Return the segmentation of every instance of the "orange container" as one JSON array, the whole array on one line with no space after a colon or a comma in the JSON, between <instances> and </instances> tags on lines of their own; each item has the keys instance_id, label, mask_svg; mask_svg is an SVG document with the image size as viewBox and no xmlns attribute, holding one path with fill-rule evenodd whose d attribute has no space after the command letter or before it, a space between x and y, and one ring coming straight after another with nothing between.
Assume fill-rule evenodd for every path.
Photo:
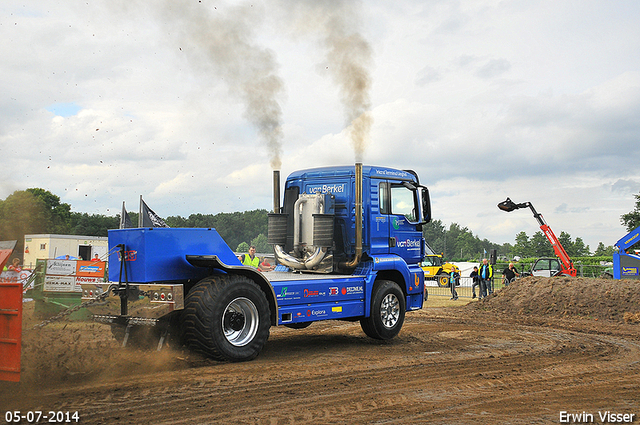
<instances>
[{"instance_id":1,"label":"orange container","mask_svg":"<svg viewBox=\"0 0 640 425\"><path fill-rule=\"evenodd\" d=\"M16 382L20 381L21 359L22 314L22 284L14 282L0 282L0 380Z\"/></svg>"}]
</instances>

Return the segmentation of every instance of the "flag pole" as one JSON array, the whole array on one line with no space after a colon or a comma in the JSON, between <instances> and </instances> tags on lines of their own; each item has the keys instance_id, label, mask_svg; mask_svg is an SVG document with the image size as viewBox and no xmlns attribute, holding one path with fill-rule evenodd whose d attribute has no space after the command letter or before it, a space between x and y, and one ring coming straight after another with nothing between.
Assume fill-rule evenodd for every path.
<instances>
[{"instance_id":1,"label":"flag pole","mask_svg":"<svg viewBox=\"0 0 640 425\"><path fill-rule=\"evenodd\" d=\"M120 222L119 230L124 228L125 218L124 214L125 212L125 201L123 201L122 206Z\"/></svg>"},{"instance_id":2,"label":"flag pole","mask_svg":"<svg viewBox=\"0 0 640 425\"><path fill-rule=\"evenodd\" d=\"M140 204L139 209L138 224L138 228L142 228L143 226L143 211L142 204L143 202L142 195L140 195Z\"/></svg>"}]
</instances>

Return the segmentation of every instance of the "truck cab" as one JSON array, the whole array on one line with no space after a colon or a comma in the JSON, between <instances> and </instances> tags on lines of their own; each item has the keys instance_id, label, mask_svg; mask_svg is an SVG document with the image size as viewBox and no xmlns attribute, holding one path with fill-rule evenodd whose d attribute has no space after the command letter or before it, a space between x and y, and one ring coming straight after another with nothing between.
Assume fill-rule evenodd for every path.
<instances>
[{"instance_id":1,"label":"truck cab","mask_svg":"<svg viewBox=\"0 0 640 425\"><path fill-rule=\"evenodd\" d=\"M344 272L351 268L349 264L358 254L359 248L370 258L380 255L393 255L410 264L418 264L423 257L422 225L430 220L430 203L428 190L420 184L415 172L363 165L361 178L357 176L353 166L337 167L327 167L294 172L286 179L283 206L278 214L270 214L269 239L274 246L277 260L293 269L329 272ZM362 195L360 220L359 224L357 195L360 190ZM318 261L314 253L321 248L328 254ZM288 257L286 253L292 253L298 260ZM315 241L326 246L321 247ZM361 188L357 187L360 179Z\"/></svg>"}]
</instances>

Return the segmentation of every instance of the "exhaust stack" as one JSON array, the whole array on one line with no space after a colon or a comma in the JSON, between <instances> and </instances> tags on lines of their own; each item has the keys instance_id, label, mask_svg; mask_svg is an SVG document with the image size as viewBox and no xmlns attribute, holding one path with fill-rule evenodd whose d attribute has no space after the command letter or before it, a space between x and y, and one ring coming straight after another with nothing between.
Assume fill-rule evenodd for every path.
<instances>
[{"instance_id":1,"label":"exhaust stack","mask_svg":"<svg viewBox=\"0 0 640 425\"><path fill-rule=\"evenodd\" d=\"M273 213L278 214L280 213L280 207L281 209L280 200L280 170L273 170L273 191L274 201L273 205L274 205Z\"/></svg>"},{"instance_id":2,"label":"exhaust stack","mask_svg":"<svg viewBox=\"0 0 640 425\"><path fill-rule=\"evenodd\" d=\"M355 256L352 261L344 263L343 266L347 268L352 268L358 265L362 256L363 247L362 240L363 236L362 225L363 203L363 195L362 191L363 183L363 178L362 163L356 161L355 166L355 215L356 213L355 222Z\"/></svg>"}]
</instances>

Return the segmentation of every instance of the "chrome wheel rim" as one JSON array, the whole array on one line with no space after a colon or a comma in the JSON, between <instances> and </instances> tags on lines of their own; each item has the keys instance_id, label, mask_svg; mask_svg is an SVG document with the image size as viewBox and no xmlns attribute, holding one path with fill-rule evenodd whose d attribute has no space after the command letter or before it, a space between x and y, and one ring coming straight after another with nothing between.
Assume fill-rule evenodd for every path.
<instances>
[{"instance_id":1,"label":"chrome wheel rim","mask_svg":"<svg viewBox=\"0 0 640 425\"><path fill-rule=\"evenodd\" d=\"M387 328L392 328L398 323L400 315L400 304L398 299L394 294L390 293L385 296L382 301L381 306L380 314L382 321L383 325Z\"/></svg>"},{"instance_id":2,"label":"chrome wheel rim","mask_svg":"<svg viewBox=\"0 0 640 425\"><path fill-rule=\"evenodd\" d=\"M235 299L229 303L225 309L223 316L222 325L223 332L228 342L234 346L244 346L251 342L257 333L259 321L258 309L252 301L247 298L241 297Z\"/></svg>"}]
</instances>

